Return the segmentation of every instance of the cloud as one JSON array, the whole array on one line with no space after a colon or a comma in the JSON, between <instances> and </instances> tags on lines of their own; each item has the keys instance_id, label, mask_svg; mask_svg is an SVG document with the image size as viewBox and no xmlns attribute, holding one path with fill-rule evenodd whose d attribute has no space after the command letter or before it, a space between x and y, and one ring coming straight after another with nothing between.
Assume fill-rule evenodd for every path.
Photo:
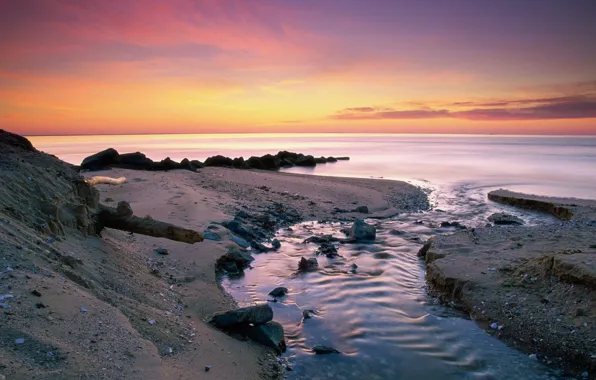
<instances>
[{"instance_id":1,"label":"cloud","mask_svg":"<svg viewBox=\"0 0 596 380\"><path fill-rule=\"evenodd\" d=\"M446 109L434 109L426 108L399 110L374 107L354 107L346 108L329 117L333 119L340 120L426 119L439 118L449 118L469 120L498 121L548 120L557 119L577 119L596 118L596 96L578 95L574 96L527 99L521 99L480 103L467 101L450 103L455 106L467 106L472 108L460 111L453 111Z\"/></svg>"}]
</instances>

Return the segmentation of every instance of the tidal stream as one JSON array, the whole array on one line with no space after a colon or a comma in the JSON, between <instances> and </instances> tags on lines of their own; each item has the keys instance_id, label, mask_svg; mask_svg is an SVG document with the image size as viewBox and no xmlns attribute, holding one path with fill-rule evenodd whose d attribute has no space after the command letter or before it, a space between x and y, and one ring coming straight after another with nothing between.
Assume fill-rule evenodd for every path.
<instances>
[{"instance_id":1,"label":"tidal stream","mask_svg":"<svg viewBox=\"0 0 596 380\"><path fill-rule=\"evenodd\" d=\"M442 221L458 221L468 227L485 226L488 215L501 210L519 216L529 225L541 223L558 223L554 218L541 214L522 211L487 201L486 194L489 189L468 184L458 184L457 186L436 188L430 195L434 210L417 213L402 214L386 220L367 220L377 227L377 240L372 244L338 244L339 258L330 259L318 255L319 271L297 274L297 264L301 256L314 258L317 244L302 242L308 237L319 234L332 234L339 238L346 237L340 230L351 223L331 223L306 222L278 231L277 237L283 245L278 252L255 255L256 259L241 278L224 278L222 286L243 306L268 301L274 310L275 320L284 326L288 348L284 356L292 370L287 372L287 379L335 379L339 380L366 379L558 379L557 374L526 355L511 348L487 333L463 314L438 302L427 294L424 264L416 255L424 241L432 235L455 232L454 227L439 227ZM316 344L335 347L342 354L314 355L311 350ZM268 294L274 287L283 286L289 289L289 294L275 303ZM302 310L316 310L312 318L303 320ZM359 266L354 274L350 269L353 263Z\"/></svg>"}]
</instances>

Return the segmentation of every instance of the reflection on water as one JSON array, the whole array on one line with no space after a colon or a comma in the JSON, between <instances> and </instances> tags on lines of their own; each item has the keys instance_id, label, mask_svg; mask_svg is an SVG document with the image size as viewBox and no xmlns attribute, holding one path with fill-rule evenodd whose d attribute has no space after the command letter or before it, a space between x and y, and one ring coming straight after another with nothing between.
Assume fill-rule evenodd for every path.
<instances>
[{"instance_id":1,"label":"reflection on water","mask_svg":"<svg viewBox=\"0 0 596 380\"><path fill-rule=\"evenodd\" d=\"M175 160L186 158L203 160L207 157L219 154L233 157L259 155L285 150L290 150L318 156L350 156L351 160L333 164L319 165L314 169L294 168L289 171L323 175L383 178L405 180L429 180L437 184L449 184L472 181L483 186L506 187L515 190L546 195L570 196L596 199L596 178L593 174L593 169L596 165L596 137L584 136L576 137L437 135L296 134L251 134L247 135L170 135L31 137L31 141L39 149L55 155L74 164L79 164L84 157L111 146L122 152L141 151L154 160L160 160L168 156Z\"/></svg>"},{"instance_id":2,"label":"reflection on water","mask_svg":"<svg viewBox=\"0 0 596 380\"><path fill-rule=\"evenodd\" d=\"M441 210L399 216L390 220L372 221L377 226L377 239L374 244L351 244L339 245L340 258L330 259L318 255L320 271L302 274L296 272L299 257L314 257L317 244L303 243L306 237L321 233L344 237L340 230L346 225L306 222L278 232L282 247L279 252L257 255L252 268L240 279L225 279L223 285L241 306L272 299L267 294L277 286L287 287L290 293L278 303L270 302L275 314L275 320L283 324L286 331L289 350L286 356L293 370L287 373L287 379L538 379L557 378L537 362L488 335L475 324L453 309L444 307L427 296L423 263L415 256L422 243L433 234L453 232L452 228L440 228L440 222L459 220L469 226L484 225L489 214L503 207L483 202L485 194L479 189L461 188L443 192L436 201ZM318 344L331 346L341 351L342 355L312 355L311 348ZM522 212L518 214L531 224L548 222L552 219L542 215ZM313 318L302 321L302 310L317 310ZM352 263L359 266L355 274L350 271ZM517 211L505 208L506 212Z\"/></svg>"}]
</instances>

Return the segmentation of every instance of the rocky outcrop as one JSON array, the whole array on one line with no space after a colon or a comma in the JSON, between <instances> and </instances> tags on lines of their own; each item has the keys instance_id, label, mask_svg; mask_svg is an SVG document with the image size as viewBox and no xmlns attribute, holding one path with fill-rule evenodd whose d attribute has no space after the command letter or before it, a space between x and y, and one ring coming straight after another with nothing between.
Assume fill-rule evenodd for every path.
<instances>
[{"instance_id":1,"label":"rocky outcrop","mask_svg":"<svg viewBox=\"0 0 596 380\"><path fill-rule=\"evenodd\" d=\"M578 200L559 198L538 196L519 193L514 192L503 189L488 192L488 199L497 202L523 208L545 212L551 214L560 219L565 220L570 220L574 215L574 210L578 205Z\"/></svg>"},{"instance_id":2,"label":"rocky outcrop","mask_svg":"<svg viewBox=\"0 0 596 380\"><path fill-rule=\"evenodd\" d=\"M294 164L295 166L310 167L315 167L317 163L314 157L310 155L306 156L299 157Z\"/></svg>"},{"instance_id":3,"label":"rocky outcrop","mask_svg":"<svg viewBox=\"0 0 596 380\"><path fill-rule=\"evenodd\" d=\"M217 261L217 268L231 274L238 274L248 267L254 259L248 251L241 247L233 246L229 247L227 253L219 258Z\"/></svg>"}]
</instances>

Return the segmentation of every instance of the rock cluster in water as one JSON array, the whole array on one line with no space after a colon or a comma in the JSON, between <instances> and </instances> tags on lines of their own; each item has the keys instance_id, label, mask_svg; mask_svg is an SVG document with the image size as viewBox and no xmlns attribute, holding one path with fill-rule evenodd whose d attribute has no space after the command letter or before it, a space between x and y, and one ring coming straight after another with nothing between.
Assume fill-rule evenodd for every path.
<instances>
[{"instance_id":1,"label":"rock cluster in water","mask_svg":"<svg viewBox=\"0 0 596 380\"><path fill-rule=\"evenodd\" d=\"M275 170L294 166L313 167L318 164L333 163L339 160L349 160L349 157L317 157L282 150L275 155L268 154L260 157L253 156L246 160L242 157L234 158L218 155L207 158L204 162L196 160L190 160L186 158L179 162L172 160L168 157L161 161L153 161L144 154L140 152L120 154L113 147L84 158L79 168L86 170L100 170L113 167L141 170L164 171L176 169L183 169L193 171L205 167L227 167L241 169Z\"/></svg>"}]
</instances>

